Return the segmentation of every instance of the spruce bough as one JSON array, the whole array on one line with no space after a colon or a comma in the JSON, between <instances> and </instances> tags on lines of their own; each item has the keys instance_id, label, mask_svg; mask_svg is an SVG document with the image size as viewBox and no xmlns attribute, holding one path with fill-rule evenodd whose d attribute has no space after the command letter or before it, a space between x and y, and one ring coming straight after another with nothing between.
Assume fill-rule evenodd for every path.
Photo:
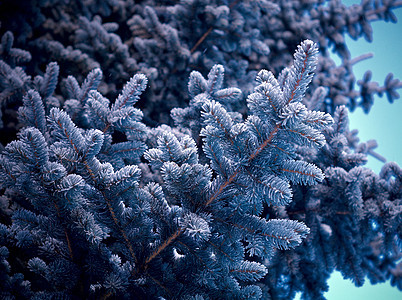
<instances>
[{"instance_id":1,"label":"spruce bough","mask_svg":"<svg viewBox=\"0 0 402 300\"><path fill-rule=\"evenodd\" d=\"M249 113L245 120L225 108L238 93L238 89L222 89L223 67L218 65L213 68L206 79L194 72L188 86L194 100L191 118L200 124L201 148L189 134L175 134L174 127L160 135L151 135L154 130L141 123L142 112L133 106L146 88L147 80L143 74L135 75L125 86L113 104L96 90L102 74L98 68L90 73L81 88L72 77L68 82L77 100L67 100L63 110L44 102L38 90L29 90L23 99L25 104L18 111L23 128L18 135L18 139L8 144L1 156L0 170L2 187L18 198L18 208L13 212L10 226L2 225L1 234L3 266L10 266L8 260L14 262L13 252L17 251L26 262L19 273L14 273L14 268L6 268L2 295L20 295L24 297L127 297L150 298L154 297L208 299L222 295L226 298L262 298L262 290L256 283L267 274L266 266L256 260L271 260L277 249L290 249L299 245L310 231L304 223L293 220L261 217L264 207L286 206L292 199L292 184L314 185L325 178L319 167L300 158L297 153L299 147L320 148L326 143L322 131L334 121L329 114L308 110L302 100L317 64L318 46L307 39L296 49L293 66L281 73L277 80L270 71L263 70L259 72L254 93L247 97ZM175 111L176 121L188 118L185 109ZM117 133L125 135L125 141L113 142ZM49 67L44 78L52 77L54 64ZM145 168L144 158L151 168Z\"/></svg>"}]
</instances>

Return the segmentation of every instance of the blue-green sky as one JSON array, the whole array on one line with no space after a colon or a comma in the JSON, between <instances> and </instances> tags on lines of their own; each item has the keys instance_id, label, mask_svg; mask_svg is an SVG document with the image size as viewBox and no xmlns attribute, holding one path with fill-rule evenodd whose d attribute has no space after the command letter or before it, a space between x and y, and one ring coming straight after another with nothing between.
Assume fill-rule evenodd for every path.
<instances>
[{"instance_id":1,"label":"blue-green sky","mask_svg":"<svg viewBox=\"0 0 402 300\"><path fill-rule=\"evenodd\" d=\"M382 84L387 74L391 71L397 79L402 80L402 7L394 11L398 19L398 23L373 22L373 42L369 43L362 39L354 41L348 37L347 41L353 58L368 52L374 53L374 57L356 64L353 69L357 79L361 79L366 70L371 70L373 74L372 79ZM368 115L364 114L360 108L350 115L350 129L358 129L360 140L365 141L372 139L376 139L379 145L377 151L389 161L395 161L402 166L402 99L398 99L391 105L385 96L381 98L376 98L375 103ZM367 279L363 287L356 288L350 280L344 280L339 272L334 272L329 281L329 292L324 295L329 300L354 300L358 299L371 300L402 300L402 293L388 282L372 286ZM371 157L367 165L377 173L381 170L382 163ZM342 1L346 4L359 2L361 1ZM402 97L402 88L399 93Z\"/></svg>"}]
</instances>

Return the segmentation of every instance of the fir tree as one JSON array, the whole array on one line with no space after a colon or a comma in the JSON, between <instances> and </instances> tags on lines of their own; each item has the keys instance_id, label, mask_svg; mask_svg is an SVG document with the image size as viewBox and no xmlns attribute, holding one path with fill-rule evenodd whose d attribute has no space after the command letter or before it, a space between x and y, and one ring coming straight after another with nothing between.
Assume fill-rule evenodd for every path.
<instances>
[{"instance_id":1,"label":"fir tree","mask_svg":"<svg viewBox=\"0 0 402 300\"><path fill-rule=\"evenodd\" d=\"M371 72L366 72L356 91L352 65L371 55L351 59L343 35L372 40L370 22L377 20L397 22L392 10L401 5L400 1L363 1L361 5L346 7L339 1L209 1L201 0L174 2L118 0L28 1L18 10L8 0L0 2L0 107L3 112L0 157L0 294L4 299L134 299L291 299L299 291L304 299L323 299L329 275L336 269L360 287L366 277L373 283L389 280L402 291L400 265L402 170L396 163L385 163L379 175L364 166L369 155L384 159L375 152L376 142L359 143L357 132L348 128L348 111L359 107L369 113L375 94L386 95L391 103L399 97L400 81L388 74L383 87L371 81ZM337 67L329 55L332 49L343 61Z\"/></svg>"}]
</instances>

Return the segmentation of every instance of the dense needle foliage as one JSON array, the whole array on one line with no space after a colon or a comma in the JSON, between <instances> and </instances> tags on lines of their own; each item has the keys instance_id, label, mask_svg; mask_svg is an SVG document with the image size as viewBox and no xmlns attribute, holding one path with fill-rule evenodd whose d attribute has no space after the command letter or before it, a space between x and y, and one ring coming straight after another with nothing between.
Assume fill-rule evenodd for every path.
<instances>
[{"instance_id":1,"label":"dense needle foliage","mask_svg":"<svg viewBox=\"0 0 402 300\"><path fill-rule=\"evenodd\" d=\"M372 81L369 70L357 84L351 67L367 56L351 58L344 37L372 39L371 21L381 20L396 22L392 9L402 6L400 1L367 1L348 7L336 0L273 1L203 0L174 1L92 0L2 0L0 6L0 297L10 299L290 299L299 291L304 299L323 299L327 279L335 269L361 287L366 277L374 284L391 278L391 284L402 290L401 255L402 215L402 169L394 162L385 163L379 175L364 166L369 154L384 159L375 152L376 142L360 143L356 131L348 128L348 111L359 107L368 113L376 95L385 95L391 103L399 97L400 81L389 74L382 86ZM330 50L341 58L341 65L336 65L329 55Z\"/></svg>"}]
</instances>

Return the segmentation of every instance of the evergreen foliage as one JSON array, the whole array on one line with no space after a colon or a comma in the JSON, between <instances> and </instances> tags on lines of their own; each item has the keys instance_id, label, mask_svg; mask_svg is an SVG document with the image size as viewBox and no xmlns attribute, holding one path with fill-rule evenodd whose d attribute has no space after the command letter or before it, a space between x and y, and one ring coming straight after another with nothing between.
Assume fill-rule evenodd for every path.
<instances>
[{"instance_id":1,"label":"evergreen foliage","mask_svg":"<svg viewBox=\"0 0 402 300\"><path fill-rule=\"evenodd\" d=\"M11 299L292 299L300 291L303 299L324 299L328 276L336 269L360 287L366 277L374 284L391 278L391 284L402 290L401 262L402 170L395 162L385 163L379 175L364 167L368 154L383 160L375 151L376 142L359 143L356 130L349 130L347 111L360 107L368 114L375 94L386 95L391 103L399 97L400 81L388 74L383 87L372 81L369 70L357 83L361 91L354 90L353 64L369 56L351 59L343 35L372 40L370 21L381 20L397 22L391 10L402 5L400 1L363 1L361 5L346 7L339 1L244 1L204 0L184 1L82 0L26 1L15 11L15 3L0 0L0 106L2 115L0 149L0 297ZM343 60L337 67L329 56L331 49Z\"/></svg>"}]
</instances>

